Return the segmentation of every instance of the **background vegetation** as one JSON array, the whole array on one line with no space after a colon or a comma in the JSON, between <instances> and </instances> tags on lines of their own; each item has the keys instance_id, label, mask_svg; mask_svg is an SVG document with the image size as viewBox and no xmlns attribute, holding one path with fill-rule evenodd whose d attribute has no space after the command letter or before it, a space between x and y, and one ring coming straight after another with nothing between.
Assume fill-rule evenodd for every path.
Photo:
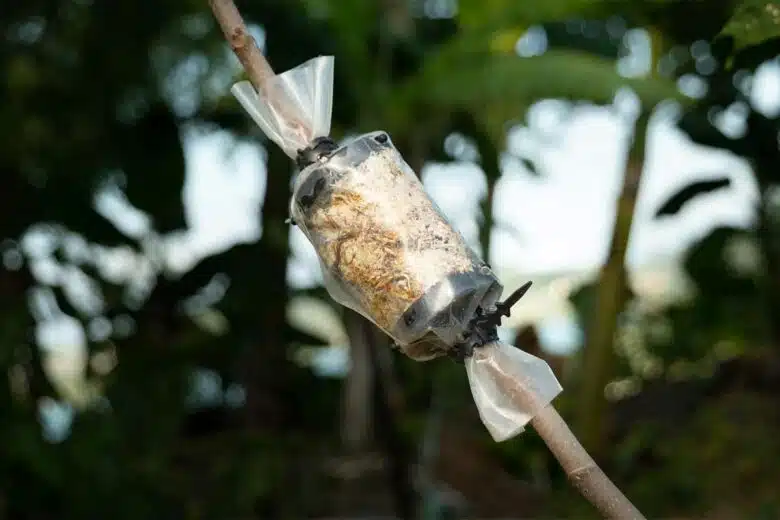
<instances>
[{"instance_id":1,"label":"background vegetation","mask_svg":"<svg viewBox=\"0 0 780 520\"><path fill-rule=\"evenodd\" d=\"M495 446L477 420L461 368L447 361L417 364L390 352L385 338L359 317L335 306L349 338L352 362L347 378L322 377L297 361L304 347L323 346L327 341L290 324L287 304L301 293L332 305L322 289L293 289L287 282L291 230L285 222L292 164L274 147L268 146L229 94L229 85L241 74L203 0L29 0L0 3L0 228L3 262L0 281L0 517L12 519L295 518L334 516L589 518L594 513L570 488L535 433ZM549 356L565 386L557 404L606 470L650 518L780 518L780 435L780 241L775 194L780 179L779 114L758 110L750 100L749 77L780 54L780 4L766 0L525 1L507 0L255 0L238 6L263 38L270 63L280 72L322 53L337 56L333 136L340 137L384 127L417 172L428 162L477 162L487 182L479 235L483 251L490 251L494 189L503 172L507 131L523 121L527 109L542 98L609 106L620 88L630 88L640 101L609 253L597 281L573 295L587 337L583 353L563 360L541 351L532 330L519 331L519 346ZM625 256L644 163L647 122L663 102L679 104L679 125L694 142L747 159L760 195L751 229L717 228L689 251L683 265L696 290L694 298L657 309L641 305L626 278ZM181 266L171 259L172 244L186 232L194 210L184 205L186 135L225 131L261 151L267 181L253 217L262 235ZM626 30L643 27L652 42L650 70L629 76L616 65L626 51ZM691 200L728 187L729 171L721 178L690 185L658 209L658 218L674 219ZM730 266L726 252L738 240L761 252L758 267L747 274ZM623 351L627 336L661 368L642 373ZM456 133L476 147L476 159L446 154L444 140ZM715 125L718 114L737 107L744 131L727 136ZM547 46L518 53L517 41L543 27ZM606 400L604 388L618 379L634 389L621 399ZM684 95L677 86L706 84L705 95ZM518 157L530 175L545 175L530 157ZM118 219L118 206L136 208L132 218Z\"/></svg>"}]
</instances>

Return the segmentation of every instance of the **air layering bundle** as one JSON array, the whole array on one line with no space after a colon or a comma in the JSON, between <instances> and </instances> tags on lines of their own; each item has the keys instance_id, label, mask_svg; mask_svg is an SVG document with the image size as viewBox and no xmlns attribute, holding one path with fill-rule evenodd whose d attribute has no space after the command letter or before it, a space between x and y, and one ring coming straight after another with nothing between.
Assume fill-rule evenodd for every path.
<instances>
[{"instance_id":1,"label":"air layering bundle","mask_svg":"<svg viewBox=\"0 0 780 520\"><path fill-rule=\"evenodd\" d=\"M496 329L501 319L530 286L530 282L502 302L497 302L503 289L487 265L473 253L424 192L419 181L384 132L367 133L340 146L328 137L332 104L333 58L319 57L276 77L252 38L232 0L208 0L228 42L252 81L234 84L233 93L267 135L298 163L301 170L292 193L291 213L318 253L328 290L333 298L368 318L384 330L408 356L421 361L447 355L464 362L477 408L486 427L498 442L518 434L529 421L558 460L572 484L610 520L645 520L643 516L607 477L580 444L550 402L562 389L546 364L539 359L498 341Z\"/></svg>"},{"instance_id":2,"label":"air layering bundle","mask_svg":"<svg viewBox=\"0 0 780 520\"><path fill-rule=\"evenodd\" d=\"M260 95L248 80L234 85L231 91L267 136L295 161L300 169L294 185L290 211L293 219L314 247L319 257L327 290L335 300L368 318L390 336L407 356L420 361L448 355L464 362L480 417L496 441L516 436L533 417L533 409L518 404L502 391L493 374L500 372L531 388L538 399L533 408L549 403L562 389L545 362L497 339L496 330L501 314L508 314L509 304L498 302L503 288L487 264L479 259L424 191L421 182L396 149L387 133L381 131L365 134L339 145L330 138L334 57L317 57L291 70L268 79Z\"/></svg>"}]
</instances>

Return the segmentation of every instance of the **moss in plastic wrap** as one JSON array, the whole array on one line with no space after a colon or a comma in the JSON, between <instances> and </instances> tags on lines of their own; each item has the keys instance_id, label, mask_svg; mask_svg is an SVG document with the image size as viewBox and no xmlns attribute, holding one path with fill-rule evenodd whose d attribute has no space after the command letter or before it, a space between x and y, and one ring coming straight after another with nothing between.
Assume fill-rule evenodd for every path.
<instances>
[{"instance_id":1,"label":"moss in plastic wrap","mask_svg":"<svg viewBox=\"0 0 780 520\"><path fill-rule=\"evenodd\" d=\"M291 210L294 219L316 249L322 264L327 286L336 300L370 319L392 337L408 355L416 359L429 359L445 352L457 339L478 305L492 304L500 292L500 286L490 270L467 245L461 235L453 229L425 192L419 180L397 151L386 132L375 132L357 138L330 154L327 158L304 169L296 182Z\"/></svg>"}]
</instances>

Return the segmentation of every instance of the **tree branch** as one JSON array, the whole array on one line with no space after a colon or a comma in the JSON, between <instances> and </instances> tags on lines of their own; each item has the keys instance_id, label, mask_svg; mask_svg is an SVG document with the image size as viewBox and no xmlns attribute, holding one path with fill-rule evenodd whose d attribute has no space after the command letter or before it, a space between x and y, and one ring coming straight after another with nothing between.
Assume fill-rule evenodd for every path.
<instances>
[{"instance_id":1,"label":"tree branch","mask_svg":"<svg viewBox=\"0 0 780 520\"><path fill-rule=\"evenodd\" d=\"M241 15L232 0L209 0L209 4L224 34L226 39L248 75L250 81L258 92L267 95L266 82L274 76L274 72L257 45L254 39L249 32Z\"/></svg>"},{"instance_id":2,"label":"tree branch","mask_svg":"<svg viewBox=\"0 0 780 520\"><path fill-rule=\"evenodd\" d=\"M303 132L310 130L306 121L301 119L296 113L286 92L280 88L272 88L268 81L276 75L249 32L233 0L209 0L209 4L223 32L226 39L245 70L249 79L259 96L265 99L266 103L272 106L291 129Z\"/></svg>"},{"instance_id":3,"label":"tree branch","mask_svg":"<svg viewBox=\"0 0 780 520\"><path fill-rule=\"evenodd\" d=\"M636 508L611 481L588 454L552 405L541 403L529 386L520 383L494 363L490 363L487 365L493 373L495 381L499 384L505 394L518 404L518 409L533 410L534 414L531 424L540 436L561 465L570 481L579 492L597 508L605 518L613 520L644 520L644 516Z\"/></svg>"}]
</instances>

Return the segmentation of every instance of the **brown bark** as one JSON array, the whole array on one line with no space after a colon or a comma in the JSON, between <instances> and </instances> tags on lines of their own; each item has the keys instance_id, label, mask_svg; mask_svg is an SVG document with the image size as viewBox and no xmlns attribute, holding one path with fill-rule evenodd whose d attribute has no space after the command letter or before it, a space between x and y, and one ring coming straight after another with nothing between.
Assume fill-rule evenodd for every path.
<instances>
[{"instance_id":1,"label":"brown bark","mask_svg":"<svg viewBox=\"0 0 780 520\"><path fill-rule=\"evenodd\" d=\"M229 44L245 70L250 80L257 91L267 94L266 83L273 76L274 72L251 36L240 13L232 0L209 0L210 6Z\"/></svg>"},{"instance_id":2,"label":"brown bark","mask_svg":"<svg viewBox=\"0 0 780 520\"><path fill-rule=\"evenodd\" d=\"M563 468L570 482L607 520L644 520L643 516L602 471L576 438L552 405L541 402L533 388L527 382L516 379L502 370L496 363L489 363L485 366L492 371L492 377L505 395L514 403L518 409L527 410L533 415L530 425L534 428Z\"/></svg>"},{"instance_id":3,"label":"brown bark","mask_svg":"<svg viewBox=\"0 0 780 520\"><path fill-rule=\"evenodd\" d=\"M625 260L644 163L645 147L648 115L640 117L637 123L632 147L629 153L623 185L617 204L617 213L607 261L602 270L596 293L596 306L587 324L582 372L581 391L576 428L585 447L598 458L603 454L605 434L607 430L604 389L612 374L614 359L614 339L619 315L623 308L627 292L627 277L625 267Z\"/></svg>"}]
</instances>

